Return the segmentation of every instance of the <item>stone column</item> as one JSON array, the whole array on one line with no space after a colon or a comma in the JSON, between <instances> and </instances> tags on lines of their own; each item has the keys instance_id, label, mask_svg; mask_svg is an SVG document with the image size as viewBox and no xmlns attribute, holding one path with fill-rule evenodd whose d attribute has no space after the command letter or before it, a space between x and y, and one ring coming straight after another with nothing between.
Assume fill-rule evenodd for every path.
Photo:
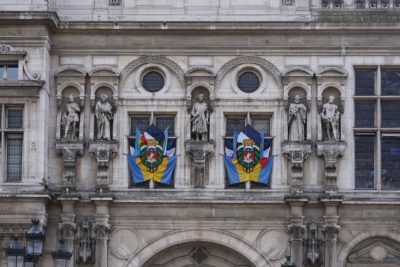
<instances>
[{"instance_id":1,"label":"stone column","mask_svg":"<svg viewBox=\"0 0 400 267\"><path fill-rule=\"evenodd\" d=\"M288 231L290 238L290 249L291 247L290 255L294 263L299 267L303 266L303 256L304 252L303 245L303 238L305 233L306 227L303 222L304 218L303 213L303 208L304 204L308 202L308 196L304 195L297 194L293 194L285 197L286 201L290 207L290 218L288 227Z\"/></svg>"},{"instance_id":2,"label":"stone column","mask_svg":"<svg viewBox=\"0 0 400 267\"><path fill-rule=\"evenodd\" d=\"M343 197L339 195L326 195L321 198L321 202L324 204L325 208L324 224L322 227L322 232L324 236L325 240L324 263L324 267L337 267L337 253L336 246L338 235L340 231L340 225L338 225L338 218L339 220L338 211L338 205L343 201Z\"/></svg>"},{"instance_id":3,"label":"stone column","mask_svg":"<svg viewBox=\"0 0 400 267\"><path fill-rule=\"evenodd\" d=\"M111 229L111 225L109 223L109 206L108 208L109 203L114 198L110 197L103 197L95 196L90 198L95 202L96 208L95 222L96 244L96 267L108 267L108 248L109 234Z\"/></svg>"},{"instance_id":4,"label":"stone column","mask_svg":"<svg viewBox=\"0 0 400 267\"><path fill-rule=\"evenodd\" d=\"M62 196L57 199L61 202L62 208L62 213L60 214L60 218L61 222L59 223L60 239L64 239L67 246L68 251L72 252L72 256L69 263L69 267L73 267L75 262L75 237L77 226L75 220L75 214L74 207L75 203L79 200L79 196L69 196Z\"/></svg>"}]
</instances>

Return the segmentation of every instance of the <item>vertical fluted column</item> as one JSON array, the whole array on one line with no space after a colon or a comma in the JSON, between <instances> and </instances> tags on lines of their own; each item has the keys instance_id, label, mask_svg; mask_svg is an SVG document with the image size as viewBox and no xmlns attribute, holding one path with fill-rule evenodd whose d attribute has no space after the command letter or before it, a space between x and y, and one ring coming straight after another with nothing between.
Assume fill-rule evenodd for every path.
<instances>
[{"instance_id":1,"label":"vertical fluted column","mask_svg":"<svg viewBox=\"0 0 400 267\"><path fill-rule=\"evenodd\" d=\"M96 244L96 267L108 267L108 248L109 234L111 229L111 225L109 223L109 206L108 208L109 203L112 199L112 197L100 196L90 198L95 202L96 207L95 222Z\"/></svg>"}]
</instances>

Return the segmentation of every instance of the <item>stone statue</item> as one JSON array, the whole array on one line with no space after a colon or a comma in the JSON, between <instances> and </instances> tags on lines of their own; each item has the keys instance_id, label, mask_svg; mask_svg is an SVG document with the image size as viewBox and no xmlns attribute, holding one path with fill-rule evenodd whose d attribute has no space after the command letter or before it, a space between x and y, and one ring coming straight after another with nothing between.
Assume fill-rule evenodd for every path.
<instances>
[{"instance_id":1,"label":"stone statue","mask_svg":"<svg viewBox=\"0 0 400 267\"><path fill-rule=\"evenodd\" d=\"M113 119L113 115L112 106L107 100L108 96L105 94L101 94L100 99L96 104L95 109L95 114L97 121L97 139L101 140L99 139L110 140L111 138L111 125L110 121Z\"/></svg>"},{"instance_id":2,"label":"stone statue","mask_svg":"<svg viewBox=\"0 0 400 267\"><path fill-rule=\"evenodd\" d=\"M74 98L71 94L69 97L69 103L66 104L66 110L64 114L65 123L64 134L64 138L67 139L69 131L71 130L72 131L70 140L74 140L79 130L79 115L80 109L79 104L75 102ZM69 128L72 127L72 130Z\"/></svg>"},{"instance_id":3,"label":"stone statue","mask_svg":"<svg viewBox=\"0 0 400 267\"><path fill-rule=\"evenodd\" d=\"M200 140L205 141L208 132L209 116L209 112L208 108L207 103L204 102L204 95L199 93L198 98L198 102L196 102L193 106L191 113L192 119L191 117L192 127L192 133L196 135L196 140L198 141Z\"/></svg>"},{"instance_id":4,"label":"stone statue","mask_svg":"<svg viewBox=\"0 0 400 267\"><path fill-rule=\"evenodd\" d=\"M325 135L324 140L333 141L340 141L339 131L340 113L338 107L334 102L334 96L329 96L329 98L328 102L323 105L321 116L323 124L323 127L325 131Z\"/></svg>"},{"instance_id":5,"label":"stone statue","mask_svg":"<svg viewBox=\"0 0 400 267\"><path fill-rule=\"evenodd\" d=\"M288 119L289 133L289 140L292 141L304 141L304 132L306 120L306 107L304 104L300 103L300 96L296 94L294 102L295 103L291 103L289 107L289 115Z\"/></svg>"}]
</instances>

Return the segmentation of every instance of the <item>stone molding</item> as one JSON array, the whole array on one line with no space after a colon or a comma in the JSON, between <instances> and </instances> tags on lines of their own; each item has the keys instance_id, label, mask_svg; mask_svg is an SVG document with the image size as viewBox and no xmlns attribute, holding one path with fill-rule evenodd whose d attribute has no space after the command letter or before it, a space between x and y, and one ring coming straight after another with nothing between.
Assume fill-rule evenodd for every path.
<instances>
[{"instance_id":1,"label":"stone molding","mask_svg":"<svg viewBox=\"0 0 400 267\"><path fill-rule=\"evenodd\" d=\"M178 64L171 60L163 56L145 56L137 59L128 64L121 72L121 76L120 85L122 86L125 82L130 73L132 72L141 66L145 64L160 64L166 67L176 75L183 89L184 87L185 89L185 74L183 70Z\"/></svg>"},{"instance_id":2,"label":"stone molding","mask_svg":"<svg viewBox=\"0 0 400 267\"><path fill-rule=\"evenodd\" d=\"M56 150L57 154L63 157L64 164L63 175L63 187L73 189L75 189L75 182L76 169L75 171L76 164L76 160L77 156L83 156L83 142L78 142L70 143L64 142L56 143Z\"/></svg>"},{"instance_id":3,"label":"stone molding","mask_svg":"<svg viewBox=\"0 0 400 267\"><path fill-rule=\"evenodd\" d=\"M109 165L112 159L116 156L118 149L118 141L96 141L98 142L93 142L89 144L89 152L96 161L97 165L96 184L96 188L104 190L104 189L108 190L109 185L108 180L109 169Z\"/></svg>"}]
</instances>

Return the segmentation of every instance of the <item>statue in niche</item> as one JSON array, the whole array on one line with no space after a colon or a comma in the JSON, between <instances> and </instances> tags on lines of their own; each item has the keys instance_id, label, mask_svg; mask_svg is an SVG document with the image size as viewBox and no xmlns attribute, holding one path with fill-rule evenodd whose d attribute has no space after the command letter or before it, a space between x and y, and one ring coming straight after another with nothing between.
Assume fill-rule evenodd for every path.
<instances>
[{"instance_id":1,"label":"statue in niche","mask_svg":"<svg viewBox=\"0 0 400 267\"><path fill-rule=\"evenodd\" d=\"M192 130L192 134L196 134L196 140L199 141L205 141L207 137L209 120L209 112L208 107L206 102L204 102L204 94L200 93L197 98L198 102L196 102L193 106L191 113Z\"/></svg>"},{"instance_id":2,"label":"statue in niche","mask_svg":"<svg viewBox=\"0 0 400 267\"><path fill-rule=\"evenodd\" d=\"M289 140L292 141L304 141L304 136L306 120L306 114L307 110L305 105L301 103L300 102L300 96L296 95L294 99L294 103L289 104L289 115L288 119L289 133Z\"/></svg>"},{"instance_id":3,"label":"statue in niche","mask_svg":"<svg viewBox=\"0 0 400 267\"><path fill-rule=\"evenodd\" d=\"M68 134L71 130L71 134L69 140L74 141L77 136L79 129L79 116L80 108L77 102L75 102L74 98L71 94L69 97L69 103L66 104L66 110L63 116L64 118L65 123L64 134L64 139L68 140Z\"/></svg>"},{"instance_id":4,"label":"statue in niche","mask_svg":"<svg viewBox=\"0 0 400 267\"><path fill-rule=\"evenodd\" d=\"M334 103L335 97L331 95L329 98L328 102L324 104L322 110L321 114L321 118L323 123L323 128L325 132L324 139L324 140L329 141L340 141L339 131L340 113L338 106Z\"/></svg>"},{"instance_id":5,"label":"statue in niche","mask_svg":"<svg viewBox=\"0 0 400 267\"><path fill-rule=\"evenodd\" d=\"M107 101L108 95L104 94L101 94L100 99L96 104L95 109L95 114L97 121L97 139L99 140L103 139L106 140L110 140L111 138L111 121L113 117L112 105Z\"/></svg>"}]
</instances>

